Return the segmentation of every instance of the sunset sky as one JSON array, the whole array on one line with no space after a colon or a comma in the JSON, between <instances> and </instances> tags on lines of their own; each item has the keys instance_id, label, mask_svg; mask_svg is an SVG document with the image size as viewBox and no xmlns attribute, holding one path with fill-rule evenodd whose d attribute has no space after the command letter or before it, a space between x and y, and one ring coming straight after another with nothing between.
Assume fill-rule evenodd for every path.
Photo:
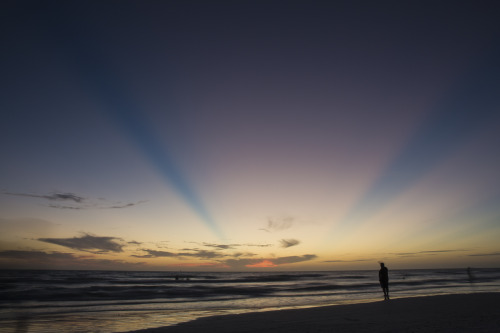
<instances>
[{"instance_id":1,"label":"sunset sky","mask_svg":"<svg viewBox=\"0 0 500 333\"><path fill-rule=\"evenodd\" d=\"M0 4L0 78L2 85L0 103L0 268L158 270L318 270L377 269L380 260L390 268L500 267L500 3L491 1L182 1L7 1Z\"/></svg>"}]
</instances>

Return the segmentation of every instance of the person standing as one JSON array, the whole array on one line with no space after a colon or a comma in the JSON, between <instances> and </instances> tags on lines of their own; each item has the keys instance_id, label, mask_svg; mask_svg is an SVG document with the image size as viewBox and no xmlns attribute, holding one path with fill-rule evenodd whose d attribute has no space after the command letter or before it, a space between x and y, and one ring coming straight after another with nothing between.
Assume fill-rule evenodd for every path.
<instances>
[{"instance_id":1,"label":"person standing","mask_svg":"<svg viewBox=\"0 0 500 333\"><path fill-rule=\"evenodd\" d=\"M380 263L379 277L379 281L384 294L384 300L389 300L389 285L388 287L389 281L388 270L387 268L383 262Z\"/></svg>"}]
</instances>

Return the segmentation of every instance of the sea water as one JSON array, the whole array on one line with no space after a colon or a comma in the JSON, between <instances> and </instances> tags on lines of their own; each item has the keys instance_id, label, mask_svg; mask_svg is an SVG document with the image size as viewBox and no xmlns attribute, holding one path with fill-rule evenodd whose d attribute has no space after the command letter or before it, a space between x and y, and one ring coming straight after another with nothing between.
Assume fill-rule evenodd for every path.
<instances>
[{"instance_id":1,"label":"sea water","mask_svg":"<svg viewBox=\"0 0 500 333\"><path fill-rule=\"evenodd\" d=\"M191 272L187 273L171 272L81 271L35 271L5 270L0 272L0 332L119 332L171 325L205 316L308 307L365 302L382 299L383 295L378 282L378 271L267 272ZM500 292L500 269L469 269L416 270L390 270L390 288L391 298L463 293Z\"/></svg>"}]
</instances>

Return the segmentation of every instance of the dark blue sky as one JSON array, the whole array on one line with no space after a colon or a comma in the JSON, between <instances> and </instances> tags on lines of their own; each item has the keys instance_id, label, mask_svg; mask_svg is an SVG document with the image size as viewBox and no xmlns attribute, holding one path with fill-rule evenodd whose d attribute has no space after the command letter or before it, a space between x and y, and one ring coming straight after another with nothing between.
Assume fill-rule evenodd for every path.
<instances>
[{"instance_id":1,"label":"dark blue sky","mask_svg":"<svg viewBox=\"0 0 500 333\"><path fill-rule=\"evenodd\" d=\"M366 230L390 228L397 221L408 228L392 230L393 236L415 238L414 247L432 251L440 242L424 239L422 230L466 229L474 224L479 232L497 233L498 209L498 166L500 87L500 5L495 1L52 1L9 1L1 3L1 107L0 182L4 219L32 217L60 223L65 237L81 231L115 236L117 219L124 218L130 228L115 237L127 238L144 219L143 238L153 242L157 230L180 241L214 238L223 241L258 238L267 221L280 218L304 221L301 226L321 226L320 230L307 227L302 244L311 246L295 255L330 253L312 246L320 238L335 244L335 251L362 252L358 246L349 251L353 237L369 237ZM95 215L89 225L80 210L91 207L130 207L124 216ZM65 193L88 200L84 208L79 201L64 206ZM478 238L452 239L463 248L472 248ZM455 225L458 210L470 218ZM39 200L58 200L58 205L44 203ZM453 248L451 237L441 241ZM495 251L492 242L483 251ZM382 251L374 245L371 251Z\"/></svg>"}]
</instances>

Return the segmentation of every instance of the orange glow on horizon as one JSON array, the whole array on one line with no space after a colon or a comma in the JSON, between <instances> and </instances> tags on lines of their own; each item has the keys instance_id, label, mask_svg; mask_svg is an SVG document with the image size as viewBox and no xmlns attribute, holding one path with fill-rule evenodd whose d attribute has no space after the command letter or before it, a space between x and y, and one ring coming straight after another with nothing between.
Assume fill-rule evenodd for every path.
<instances>
[{"instance_id":1,"label":"orange glow on horizon","mask_svg":"<svg viewBox=\"0 0 500 333\"><path fill-rule=\"evenodd\" d=\"M279 266L268 260L264 260L255 264L250 264L244 266L254 268L263 267L274 267Z\"/></svg>"}]
</instances>

